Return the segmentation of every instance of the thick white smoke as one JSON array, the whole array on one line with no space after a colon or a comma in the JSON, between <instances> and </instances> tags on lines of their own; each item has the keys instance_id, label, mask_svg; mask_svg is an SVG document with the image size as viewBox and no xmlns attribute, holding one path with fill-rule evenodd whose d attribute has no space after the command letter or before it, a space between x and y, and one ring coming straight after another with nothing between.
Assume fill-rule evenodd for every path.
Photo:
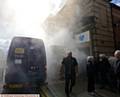
<instances>
[{"instance_id":1,"label":"thick white smoke","mask_svg":"<svg viewBox=\"0 0 120 97\"><path fill-rule=\"evenodd\" d=\"M79 50L79 46L76 42L76 41L73 37L73 33L68 31L69 30L65 30L65 31L60 32L54 35L51 40L49 44L50 45L48 51L49 49L48 64L49 64L48 67L48 80L58 80L60 77L60 72L61 64L63 57L66 57L68 52L68 51L72 51L73 55L74 58L75 56L77 60L79 65L78 64L79 69L79 73L85 72L85 65L83 61L87 55L83 52Z\"/></svg>"},{"instance_id":2,"label":"thick white smoke","mask_svg":"<svg viewBox=\"0 0 120 97\"><path fill-rule=\"evenodd\" d=\"M46 20L49 15L56 15L62 8L65 4L65 1L63 0L0 0L0 36L1 42L7 39L7 40L11 40L14 36L24 36L38 38L43 39L46 43L50 40L48 40L49 37L44 30L41 25ZM6 43L5 45L7 45Z\"/></svg>"},{"instance_id":3,"label":"thick white smoke","mask_svg":"<svg viewBox=\"0 0 120 97\"><path fill-rule=\"evenodd\" d=\"M5 59L7 55L7 54L11 39L15 36L24 36L38 38L43 39L45 43L47 49L49 49L49 41L48 39L51 39L47 34L42 27L42 25L47 18L49 16L53 16L55 15L64 7L66 0L0 0L0 42L1 46L0 48L1 54L0 52L1 56L5 55ZM47 56L49 56L49 52L47 52ZM0 59L3 60L3 57ZM48 64L49 66L49 63Z\"/></svg>"},{"instance_id":4,"label":"thick white smoke","mask_svg":"<svg viewBox=\"0 0 120 97\"><path fill-rule=\"evenodd\" d=\"M55 79L58 78L59 70L61 65L61 61L64 56L66 56L66 51L70 50L73 52L73 56L75 56L78 60L79 64L84 57L87 56L83 53L79 51L78 45L73 37L73 33L70 31L71 27L72 26L70 26L66 28L62 28L62 30L59 26L56 34L50 35L46 33L42 27L42 25L46 19L50 16L57 16L57 13L60 12L63 7L65 7L66 1L68 0L0 0L0 41L6 40L7 38L8 42L5 44L3 44L3 46L2 50L5 50L5 53L8 49L8 45L10 44L10 40L15 36L24 36L38 38L43 39L45 43L47 55L48 75L49 73L48 77ZM75 17L73 17L71 21L74 23ZM56 52L55 50L54 48L56 48ZM4 49L5 47L6 49L6 50ZM64 25L64 20L63 23ZM71 25L73 24L68 24ZM49 26L48 29L49 31Z\"/></svg>"},{"instance_id":5,"label":"thick white smoke","mask_svg":"<svg viewBox=\"0 0 120 97\"><path fill-rule=\"evenodd\" d=\"M56 15L62 8L65 4L66 0L0 0L0 24L1 38L5 37L6 38L10 38L16 36L30 36L44 39L45 41L46 37L46 34L42 27L41 28L42 23L46 20L49 15Z\"/></svg>"}]
</instances>

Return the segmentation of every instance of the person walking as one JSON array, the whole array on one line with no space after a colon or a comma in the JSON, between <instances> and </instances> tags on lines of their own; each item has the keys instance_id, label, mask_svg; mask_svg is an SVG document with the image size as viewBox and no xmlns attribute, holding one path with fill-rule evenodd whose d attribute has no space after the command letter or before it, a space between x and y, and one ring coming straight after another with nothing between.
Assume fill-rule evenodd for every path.
<instances>
[{"instance_id":1,"label":"person walking","mask_svg":"<svg viewBox=\"0 0 120 97\"><path fill-rule=\"evenodd\" d=\"M67 97L70 97L70 93L72 92L72 89L75 84L76 78L76 71L78 68L78 64L76 58L72 56L72 52L68 52L68 53L67 57L63 58L62 63L63 68L64 66L65 78L65 92Z\"/></svg>"}]
</instances>

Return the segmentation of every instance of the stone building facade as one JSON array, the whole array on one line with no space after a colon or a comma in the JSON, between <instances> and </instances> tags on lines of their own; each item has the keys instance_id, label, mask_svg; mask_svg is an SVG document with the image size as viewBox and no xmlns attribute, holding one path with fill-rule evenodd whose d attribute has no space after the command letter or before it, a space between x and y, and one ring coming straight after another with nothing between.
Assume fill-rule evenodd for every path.
<instances>
[{"instance_id":1,"label":"stone building facade","mask_svg":"<svg viewBox=\"0 0 120 97\"><path fill-rule=\"evenodd\" d=\"M112 16L112 20L113 24L112 22L113 26L113 31L114 37L115 49L120 49L120 7L116 6L118 5L112 4L111 5L112 14L111 12Z\"/></svg>"},{"instance_id":2,"label":"stone building facade","mask_svg":"<svg viewBox=\"0 0 120 97\"><path fill-rule=\"evenodd\" d=\"M107 55L112 55L112 54L114 51L114 37L113 33L112 22L111 13L110 4L108 0L78 0L80 1L79 5L80 4L81 13L82 15L80 23L81 23L80 27L77 28L81 28L77 31L76 31L77 33L82 32L84 32L88 30L90 31L90 39L91 37L90 45L89 45L91 50L90 50L92 55L96 56L101 53L105 53Z\"/></svg>"},{"instance_id":3,"label":"stone building facade","mask_svg":"<svg viewBox=\"0 0 120 97\"><path fill-rule=\"evenodd\" d=\"M117 34L120 30L119 31L120 27L118 27L120 24L117 18L120 18L119 13L120 15L120 12L118 12L118 8L113 8L110 3L110 0L67 0L67 4L66 5L57 15L53 17L49 17L47 21L46 20L47 28L47 32L55 32L55 33L61 29L65 28L69 28L69 31L71 31L74 33L73 38L75 38L75 36L80 36L82 32L83 33L88 32L90 33L88 34L90 38L89 41L82 42L78 43L80 51L82 50L88 55L92 55L96 56L101 53L103 53L107 55L113 55L114 50L116 49L115 46L119 47L118 46L119 42L118 39L120 39L120 38ZM115 25L113 30L113 28L114 22L116 26L115 28ZM117 33L116 31L117 29ZM82 38L84 38L83 36ZM79 38L80 40L80 37Z\"/></svg>"}]
</instances>

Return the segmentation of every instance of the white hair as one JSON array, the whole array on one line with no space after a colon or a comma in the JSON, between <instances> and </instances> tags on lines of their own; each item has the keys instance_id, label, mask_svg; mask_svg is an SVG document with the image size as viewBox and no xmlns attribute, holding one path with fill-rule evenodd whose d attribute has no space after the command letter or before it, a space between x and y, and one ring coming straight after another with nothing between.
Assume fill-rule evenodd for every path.
<instances>
[{"instance_id":1,"label":"white hair","mask_svg":"<svg viewBox=\"0 0 120 97\"><path fill-rule=\"evenodd\" d=\"M99 57L102 58L106 57L106 55L104 54L99 54Z\"/></svg>"},{"instance_id":2,"label":"white hair","mask_svg":"<svg viewBox=\"0 0 120 97\"><path fill-rule=\"evenodd\" d=\"M120 50L116 50L114 54L117 55L119 52L120 54Z\"/></svg>"},{"instance_id":3,"label":"white hair","mask_svg":"<svg viewBox=\"0 0 120 97\"><path fill-rule=\"evenodd\" d=\"M92 56L88 56L87 59L87 61L93 61L94 59L94 57Z\"/></svg>"},{"instance_id":4,"label":"white hair","mask_svg":"<svg viewBox=\"0 0 120 97\"><path fill-rule=\"evenodd\" d=\"M116 50L114 53L115 58L116 57L119 57L120 55L120 50Z\"/></svg>"}]
</instances>

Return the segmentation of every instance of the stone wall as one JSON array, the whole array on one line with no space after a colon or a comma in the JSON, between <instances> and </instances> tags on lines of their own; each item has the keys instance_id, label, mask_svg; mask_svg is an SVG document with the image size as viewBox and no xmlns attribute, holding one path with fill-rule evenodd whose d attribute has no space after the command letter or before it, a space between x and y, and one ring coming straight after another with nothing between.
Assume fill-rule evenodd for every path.
<instances>
[{"instance_id":1,"label":"stone wall","mask_svg":"<svg viewBox=\"0 0 120 97\"><path fill-rule=\"evenodd\" d=\"M110 5L108 1L106 0L95 0L94 4L94 8L95 24L95 32L93 34L93 44L94 48L93 49L96 55L96 53L104 53L108 55L112 55L112 54L114 51L114 43L112 23L111 12Z\"/></svg>"},{"instance_id":2,"label":"stone wall","mask_svg":"<svg viewBox=\"0 0 120 97\"><path fill-rule=\"evenodd\" d=\"M69 30L70 31L74 33L74 35L79 34L81 33L89 30L91 34L91 44L90 42L91 47L91 51L93 55L97 55L99 53L104 53L111 56L114 51L114 38L112 25L112 21L110 5L108 1L110 0L68 0L66 5L57 15L53 17L49 17L47 21L46 20L47 32L52 33L56 33L60 31L62 29L68 28Z\"/></svg>"}]
</instances>

